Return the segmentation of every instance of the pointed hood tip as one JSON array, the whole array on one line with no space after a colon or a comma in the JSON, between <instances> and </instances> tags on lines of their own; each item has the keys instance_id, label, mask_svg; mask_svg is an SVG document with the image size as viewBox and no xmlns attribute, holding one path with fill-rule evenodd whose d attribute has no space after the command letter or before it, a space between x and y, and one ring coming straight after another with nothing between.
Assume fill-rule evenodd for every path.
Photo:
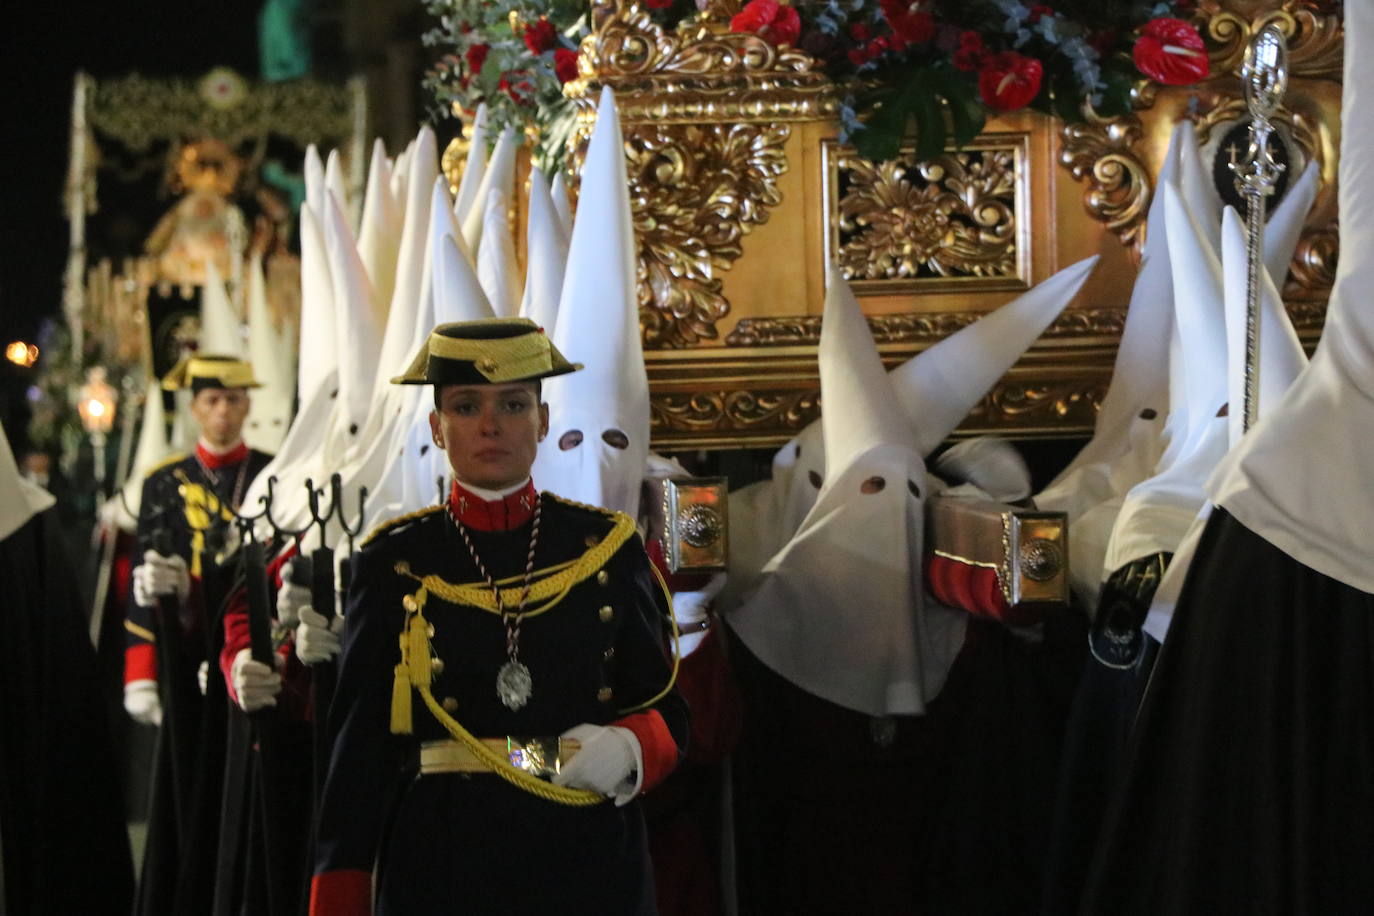
<instances>
[{"instance_id":1,"label":"pointed hood tip","mask_svg":"<svg viewBox=\"0 0 1374 916\"><path fill-rule=\"evenodd\" d=\"M1101 255L1094 255L1066 267L1010 301L940 341L892 371L891 378L916 433L918 451L923 455L930 454L959 424L1036 341L1075 298L1098 263Z\"/></svg>"},{"instance_id":2,"label":"pointed hood tip","mask_svg":"<svg viewBox=\"0 0 1374 916\"><path fill-rule=\"evenodd\" d=\"M818 356L823 404L822 435L826 456L826 479L839 475L855 457L879 445L896 445L915 449L917 437L909 416L898 402L867 319L849 285L837 268L832 264L823 315Z\"/></svg>"}]
</instances>

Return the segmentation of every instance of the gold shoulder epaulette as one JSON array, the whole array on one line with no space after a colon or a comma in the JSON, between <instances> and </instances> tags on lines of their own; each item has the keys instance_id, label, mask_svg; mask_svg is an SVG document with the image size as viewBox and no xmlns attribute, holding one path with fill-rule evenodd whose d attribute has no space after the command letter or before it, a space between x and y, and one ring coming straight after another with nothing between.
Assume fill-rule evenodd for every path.
<instances>
[{"instance_id":1,"label":"gold shoulder epaulette","mask_svg":"<svg viewBox=\"0 0 1374 916\"><path fill-rule=\"evenodd\" d=\"M615 510L571 500L549 491L542 491L554 500L564 505L598 514L605 517L613 523L619 523L620 517L629 518L625 513Z\"/></svg>"},{"instance_id":2,"label":"gold shoulder epaulette","mask_svg":"<svg viewBox=\"0 0 1374 916\"><path fill-rule=\"evenodd\" d=\"M179 462L188 457L188 453L182 452L177 452L166 458L148 470L145 474L145 478L171 465Z\"/></svg>"},{"instance_id":3,"label":"gold shoulder epaulette","mask_svg":"<svg viewBox=\"0 0 1374 916\"><path fill-rule=\"evenodd\" d=\"M432 505L416 511L392 518L377 525L360 544L360 549L366 547L374 540L396 527L409 521L426 516L435 512L442 511L446 508L442 505Z\"/></svg>"}]
</instances>

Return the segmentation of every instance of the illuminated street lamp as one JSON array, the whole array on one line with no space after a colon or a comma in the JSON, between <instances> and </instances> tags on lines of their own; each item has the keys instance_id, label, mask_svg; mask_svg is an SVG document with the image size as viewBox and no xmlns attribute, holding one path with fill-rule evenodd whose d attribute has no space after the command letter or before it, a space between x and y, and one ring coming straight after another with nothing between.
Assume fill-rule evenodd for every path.
<instances>
[{"instance_id":1,"label":"illuminated street lamp","mask_svg":"<svg viewBox=\"0 0 1374 916\"><path fill-rule=\"evenodd\" d=\"M31 368L37 361L39 354L39 348L35 345L16 340L8 344L5 349L6 358L16 365L26 368Z\"/></svg>"},{"instance_id":2,"label":"illuminated street lamp","mask_svg":"<svg viewBox=\"0 0 1374 916\"><path fill-rule=\"evenodd\" d=\"M97 366L88 370L86 383L79 390L77 407L83 427L89 436L93 447L97 489L103 489L105 477L105 452L106 436L112 428L115 416L117 391L106 381L106 369Z\"/></svg>"}]
</instances>

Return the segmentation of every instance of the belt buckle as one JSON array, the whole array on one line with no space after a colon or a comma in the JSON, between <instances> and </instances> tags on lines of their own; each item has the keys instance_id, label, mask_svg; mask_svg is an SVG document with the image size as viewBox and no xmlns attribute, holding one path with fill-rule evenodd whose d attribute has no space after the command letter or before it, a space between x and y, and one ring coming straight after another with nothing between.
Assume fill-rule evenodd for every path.
<instances>
[{"instance_id":1,"label":"belt buckle","mask_svg":"<svg viewBox=\"0 0 1374 916\"><path fill-rule=\"evenodd\" d=\"M558 739L507 737L507 758L511 765L538 778L549 780L561 770L560 744Z\"/></svg>"}]
</instances>

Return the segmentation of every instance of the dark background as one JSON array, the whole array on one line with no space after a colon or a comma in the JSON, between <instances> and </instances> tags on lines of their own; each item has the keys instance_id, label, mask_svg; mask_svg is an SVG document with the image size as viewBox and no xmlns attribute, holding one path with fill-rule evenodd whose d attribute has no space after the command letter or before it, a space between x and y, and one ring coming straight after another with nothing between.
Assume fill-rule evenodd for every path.
<instances>
[{"instance_id":1,"label":"dark background","mask_svg":"<svg viewBox=\"0 0 1374 916\"><path fill-rule=\"evenodd\" d=\"M68 242L63 195L69 152L69 128L73 75L80 69L100 80L136 72L151 76L199 77L217 66L229 66L251 80L259 77L257 17L263 1L124 0L117 2L10 4L0 36L0 70L3 74L3 177L0 187L0 347L16 339L35 343L44 319L59 315ZM341 82L354 73L368 78L371 135L380 135L394 151L412 137L425 108L420 86L426 56L419 37L427 27L422 0L307 0L307 14L312 44L312 77ZM23 451L28 414L24 394L38 368L28 371L0 358L0 419L17 453Z\"/></svg>"}]
</instances>

